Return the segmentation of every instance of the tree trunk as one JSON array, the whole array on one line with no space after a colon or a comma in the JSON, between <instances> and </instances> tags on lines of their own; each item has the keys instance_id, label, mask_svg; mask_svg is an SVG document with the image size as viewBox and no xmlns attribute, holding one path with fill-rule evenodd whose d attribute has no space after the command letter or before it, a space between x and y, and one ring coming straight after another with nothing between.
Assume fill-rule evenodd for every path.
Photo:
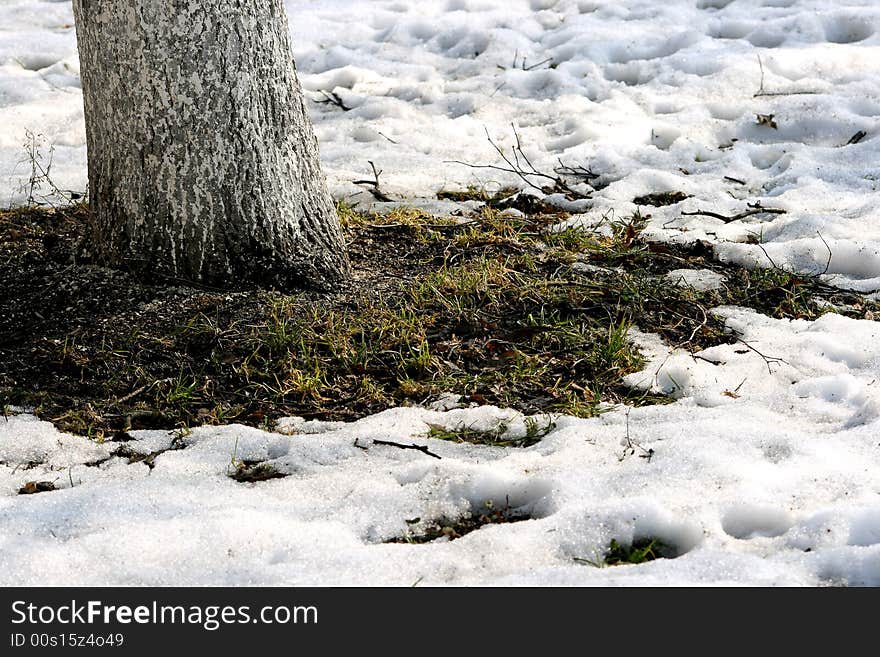
<instances>
[{"instance_id":1,"label":"tree trunk","mask_svg":"<svg viewBox=\"0 0 880 657\"><path fill-rule=\"evenodd\" d=\"M198 282L221 284L245 280L287 287L302 285L325 287L349 275L349 265L337 216L320 167L317 143L304 103L291 52L287 21L282 0L74 0L87 130L90 198L93 217L88 247L98 263L161 271Z\"/></svg>"}]
</instances>

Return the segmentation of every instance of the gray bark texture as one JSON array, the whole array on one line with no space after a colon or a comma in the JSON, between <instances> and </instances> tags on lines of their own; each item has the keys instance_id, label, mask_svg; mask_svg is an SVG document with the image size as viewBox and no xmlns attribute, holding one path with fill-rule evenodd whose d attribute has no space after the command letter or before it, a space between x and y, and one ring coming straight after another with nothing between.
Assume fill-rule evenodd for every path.
<instances>
[{"instance_id":1,"label":"gray bark texture","mask_svg":"<svg viewBox=\"0 0 880 657\"><path fill-rule=\"evenodd\" d=\"M282 0L74 0L87 132L90 201L93 216L88 249L99 263L163 272L202 283L227 284L245 280L285 287L302 286L327 287L349 275L349 265L336 211L321 170L317 145L292 57L287 19Z\"/></svg>"}]
</instances>

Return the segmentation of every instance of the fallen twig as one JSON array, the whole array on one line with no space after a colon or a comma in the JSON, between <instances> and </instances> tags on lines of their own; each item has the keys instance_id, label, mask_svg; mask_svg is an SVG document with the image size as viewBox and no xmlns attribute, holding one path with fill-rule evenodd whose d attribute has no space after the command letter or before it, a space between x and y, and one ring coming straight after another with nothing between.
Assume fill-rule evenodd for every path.
<instances>
[{"instance_id":1,"label":"fallen twig","mask_svg":"<svg viewBox=\"0 0 880 657\"><path fill-rule=\"evenodd\" d=\"M626 424L626 434L624 440L624 451L617 459L622 462L627 456L634 455L637 449L640 451L639 457L645 459L650 463L655 453L654 448L646 449L641 445L630 437L629 419L631 409L627 409L625 418Z\"/></svg>"},{"instance_id":2,"label":"fallen twig","mask_svg":"<svg viewBox=\"0 0 880 657\"><path fill-rule=\"evenodd\" d=\"M766 97L790 95L813 95L819 92L812 90L797 90L785 91L769 92L764 90L764 80L765 74L762 60L759 54L757 57L760 69L760 82L758 91L752 97Z\"/></svg>"},{"instance_id":3,"label":"fallen twig","mask_svg":"<svg viewBox=\"0 0 880 657\"><path fill-rule=\"evenodd\" d=\"M557 175L552 175L539 170L532 163L522 148L520 137L514 125L512 127L516 142L509 155L493 140L487 128L484 127L488 141L504 162L506 166L494 165L480 165L458 160L451 160L446 162L463 165L475 169L489 169L513 174L517 176L529 187L543 194L561 193L571 200L586 199L590 195L573 189L564 179L564 175L580 178L582 183L589 184L589 180L596 177L589 169L582 167L572 168L563 166L554 170ZM541 186L538 181L547 181L552 184Z\"/></svg>"},{"instance_id":4,"label":"fallen twig","mask_svg":"<svg viewBox=\"0 0 880 657\"><path fill-rule=\"evenodd\" d=\"M820 273L817 274L817 276L821 276L826 274L829 270L833 255L832 249L819 231L817 231L817 234L825 246L828 251L828 256L824 270Z\"/></svg>"},{"instance_id":5,"label":"fallen twig","mask_svg":"<svg viewBox=\"0 0 880 657\"><path fill-rule=\"evenodd\" d=\"M867 132L863 130L860 130L854 134L844 146L852 145L856 144L863 140L866 135L867 137Z\"/></svg>"},{"instance_id":6,"label":"fallen twig","mask_svg":"<svg viewBox=\"0 0 880 657\"><path fill-rule=\"evenodd\" d=\"M783 268L778 266L761 243L758 243L757 245L769 262L772 268L776 270L780 271L784 273L788 273Z\"/></svg>"},{"instance_id":7,"label":"fallen twig","mask_svg":"<svg viewBox=\"0 0 880 657\"><path fill-rule=\"evenodd\" d=\"M157 380L142 386L136 389L123 397L117 399L114 404L118 405L127 402L151 388L157 385L171 382L173 378L165 378L167 379Z\"/></svg>"},{"instance_id":8,"label":"fallen twig","mask_svg":"<svg viewBox=\"0 0 880 657\"><path fill-rule=\"evenodd\" d=\"M373 161L368 161L372 169L374 178L371 180L362 180L354 181L353 184L358 185L366 185L371 188L367 190L379 201L384 202L391 202L394 200L391 198L380 189L379 182L379 177L383 171L377 169Z\"/></svg>"},{"instance_id":9,"label":"fallen twig","mask_svg":"<svg viewBox=\"0 0 880 657\"><path fill-rule=\"evenodd\" d=\"M554 172L561 176L567 176L581 179L581 181L591 185L593 181L600 177L597 173L586 167L580 166L572 166L564 164L561 159L558 159L559 165L558 167L554 168Z\"/></svg>"},{"instance_id":10,"label":"fallen twig","mask_svg":"<svg viewBox=\"0 0 880 657\"><path fill-rule=\"evenodd\" d=\"M543 60L529 66L527 66L527 59L524 55L518 67L517 62L519 58L519 53L516 49L511 68L519 68L524 71L531 71L545 64L552 64L553 60L553 57L549 57Z\"/></svg>"},{"instance_id":11,"label":"fallen twig","mask_svg":"<svg viewBox=\"0 0 880 657\"><path fill-rule=\"evenodd\" d=\"M683 211L679 214L683 216L706 216L718 219L725 223L729 223L752 216L763 214L784 214L788 211L778 208L766 208L758 204L754 205L750 205L748 210L732 216L727 216L714 212L706 210L699 210L691 212Z\"/></svg>"},{"instance_id":12,"label":"fallen twig","mask_svg":"<svg viewBox=\"0 0 880 657\"><path fill-rule=\"evenodd\" d=\"M530 66L526 66L526 60L527 59L523 58L522 66L522 70L526 71L530 71L539 67L545 64L552 63L554 58L550 57L537 63Z\"/></svg>"},{"instance_id":13,"label":"fallen twig","mask_svg":"<svg viewBox=\"0 0 880 657\"><path fill-rule=\"evenodd\" d=\"M406 450L412 450L419 451L427 455L440 460L442 457L430 451L427 446L421 446L414 443L408 445L391 441L387 441L375 439L372 444L379 445L390 446Z\"/></svg>"},{"instance_id":14,"label":"fallen twig","mask_svg":"<svg viewBox=\"0 0 880 657\"><path fill-rule=\"evenodd\" d=\"M346 105L339 95L334 91L329 92L324 90L320 90L320 93L324 95L325 100L316 100L315 102L322 104L331 104L338 107L344 111L350 111L352 108Z\"/></svg>"},{"instance_id":15,"label":"fallen twig","mask_svg":"<svg viewBox=\"0 0 880 657\"><path fill-rule=\"evenodd\" d=\"M783 363L787 365L791 364L781 358L769 356L767 356L745 341L738 337L736 342L739 342L758 355L764 360L770 374L773 374L771 365L775 363Z\"/></svg>"}]
</instances>

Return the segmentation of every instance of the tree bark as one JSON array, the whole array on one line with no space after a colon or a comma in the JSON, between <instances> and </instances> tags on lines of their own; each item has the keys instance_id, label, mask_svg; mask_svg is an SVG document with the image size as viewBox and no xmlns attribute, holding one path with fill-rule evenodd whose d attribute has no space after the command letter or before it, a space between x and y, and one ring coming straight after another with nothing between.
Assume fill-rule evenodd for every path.
<instances>
[{"instance_id":1,"label":"tree bark","mask_svg":"<svg viewBox=\"0 0 880 657\"><path fill-rule=\"evenodd\" d=\"M350 274L339 222L320 167L317 143L304 103L291 51L288 26L282 0L74 0L87 130L90 203L93 217L88 247L97 261L111 265L169 272L175 276L215 285L245 280L287 287L304 285L326 287Z\"/></svg>"}]
</instances>

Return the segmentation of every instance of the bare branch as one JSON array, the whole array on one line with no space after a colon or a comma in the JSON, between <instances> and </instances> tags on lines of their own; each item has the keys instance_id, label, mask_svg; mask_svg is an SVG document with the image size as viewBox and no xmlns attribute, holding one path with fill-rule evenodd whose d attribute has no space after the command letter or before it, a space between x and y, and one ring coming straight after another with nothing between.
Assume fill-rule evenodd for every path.
<instances>
[{"instance_id":1,"label":"bare branch","mask_svg":"<svg viewBox=\"0 0 880 657\"><path fill-rule=\"evenodd\" d=\"M372 169L373 175L373 180L363 180L353 181L353 184L362 186L364 185L369 186L368 190L376 200L383 202L391 202L394 200L386 194L380 189L379 177L383 171L377 169L373 161L368 161Z\"/></svg>"},{"instance_id":2,"label":"bare branch","mask_svg":"<svg viewBox=\"0 0 880 657\"><path fill-rule=\"evenodd\" d=\"M430 451L427 446L421 446L414 443L409 445L404 444L391 441L387 441L374 439L372 444L379 445L390 446L406 450L412 450L419 451L436 459L441 459L442 457Z\"/></svg>"},{"instance_id":3,"label":"bare branch","mask_svg":"<svg viewBox=\"0 0 880 657\"><path fill-rule=\"evenodd\" d=\"M691 212L682 210L681 216L706 216L718 219L725 223L729 223L752 216L763 214L784 214L788 211L778 208L766 208L758 204L754 205L750 205L748 210L732 216L727 216L707 210L699 210Z\"/></svg>"},{"instance_id":4,"label":"bare branch","mask_svg":"<svg viewBox=\"0 0 880 657\"><path fill-rule=\"evenodd\" d=\"M448 160L447 162L461 165L476 169L486 169L499 171L516 175L530 188L544 194L563 194L571 200L589 199L589 195L574 189L564 180L564 174L580 179L577 181L586 184L597 176L591 170L581 167L577 169L563 167L553 171L558 175L552 175L539 170L531 161L523 149L520 136L513 124L512 126L516 142L509 155L493 140L487 128L484 128L489 142L506 166L496 165L485 165L475 164L459 160ZM539 181L546 181L551 184L540 186Z\"/></svg>"},{"instance_id":5,"label":"bare branch","mask_svg":"<svg viewBox=\"0 0 880 657\"><path fill-rule=\"evenodd\" d=\"M819 276L825 275L829 270L833 255L832 251L829 245L825 239L819 231L817 231L817 234L825 246L828 251L828 256L825 267L822 272L817 275Z\"/></svg>"},{"instance_id":6,"label":"bare branch","mask_svg":"<svg viewBox=\"0 0 880 657\"><path fill-rule=\"evenodd\" d=\"M781 363L788 365L791 364L781 358L768 356L759 351L755 347L738 337L736 342L739 342L758 355L764 360L770 374L773 375L772 364Z\"/></svg>"},{"instance_id":7,"label":"bare branch","mask_svg":"<svg viewBox=\"0 0 880 657\"><path fill-rule=\"evenodd\" d=\"M334 91L320 90L320 93L326 98L323 100L317 100L314 102L321 104L331 104L345 111L350 111L352 108L346 105L339 95Z\"/></svg>"}]
</instances>

